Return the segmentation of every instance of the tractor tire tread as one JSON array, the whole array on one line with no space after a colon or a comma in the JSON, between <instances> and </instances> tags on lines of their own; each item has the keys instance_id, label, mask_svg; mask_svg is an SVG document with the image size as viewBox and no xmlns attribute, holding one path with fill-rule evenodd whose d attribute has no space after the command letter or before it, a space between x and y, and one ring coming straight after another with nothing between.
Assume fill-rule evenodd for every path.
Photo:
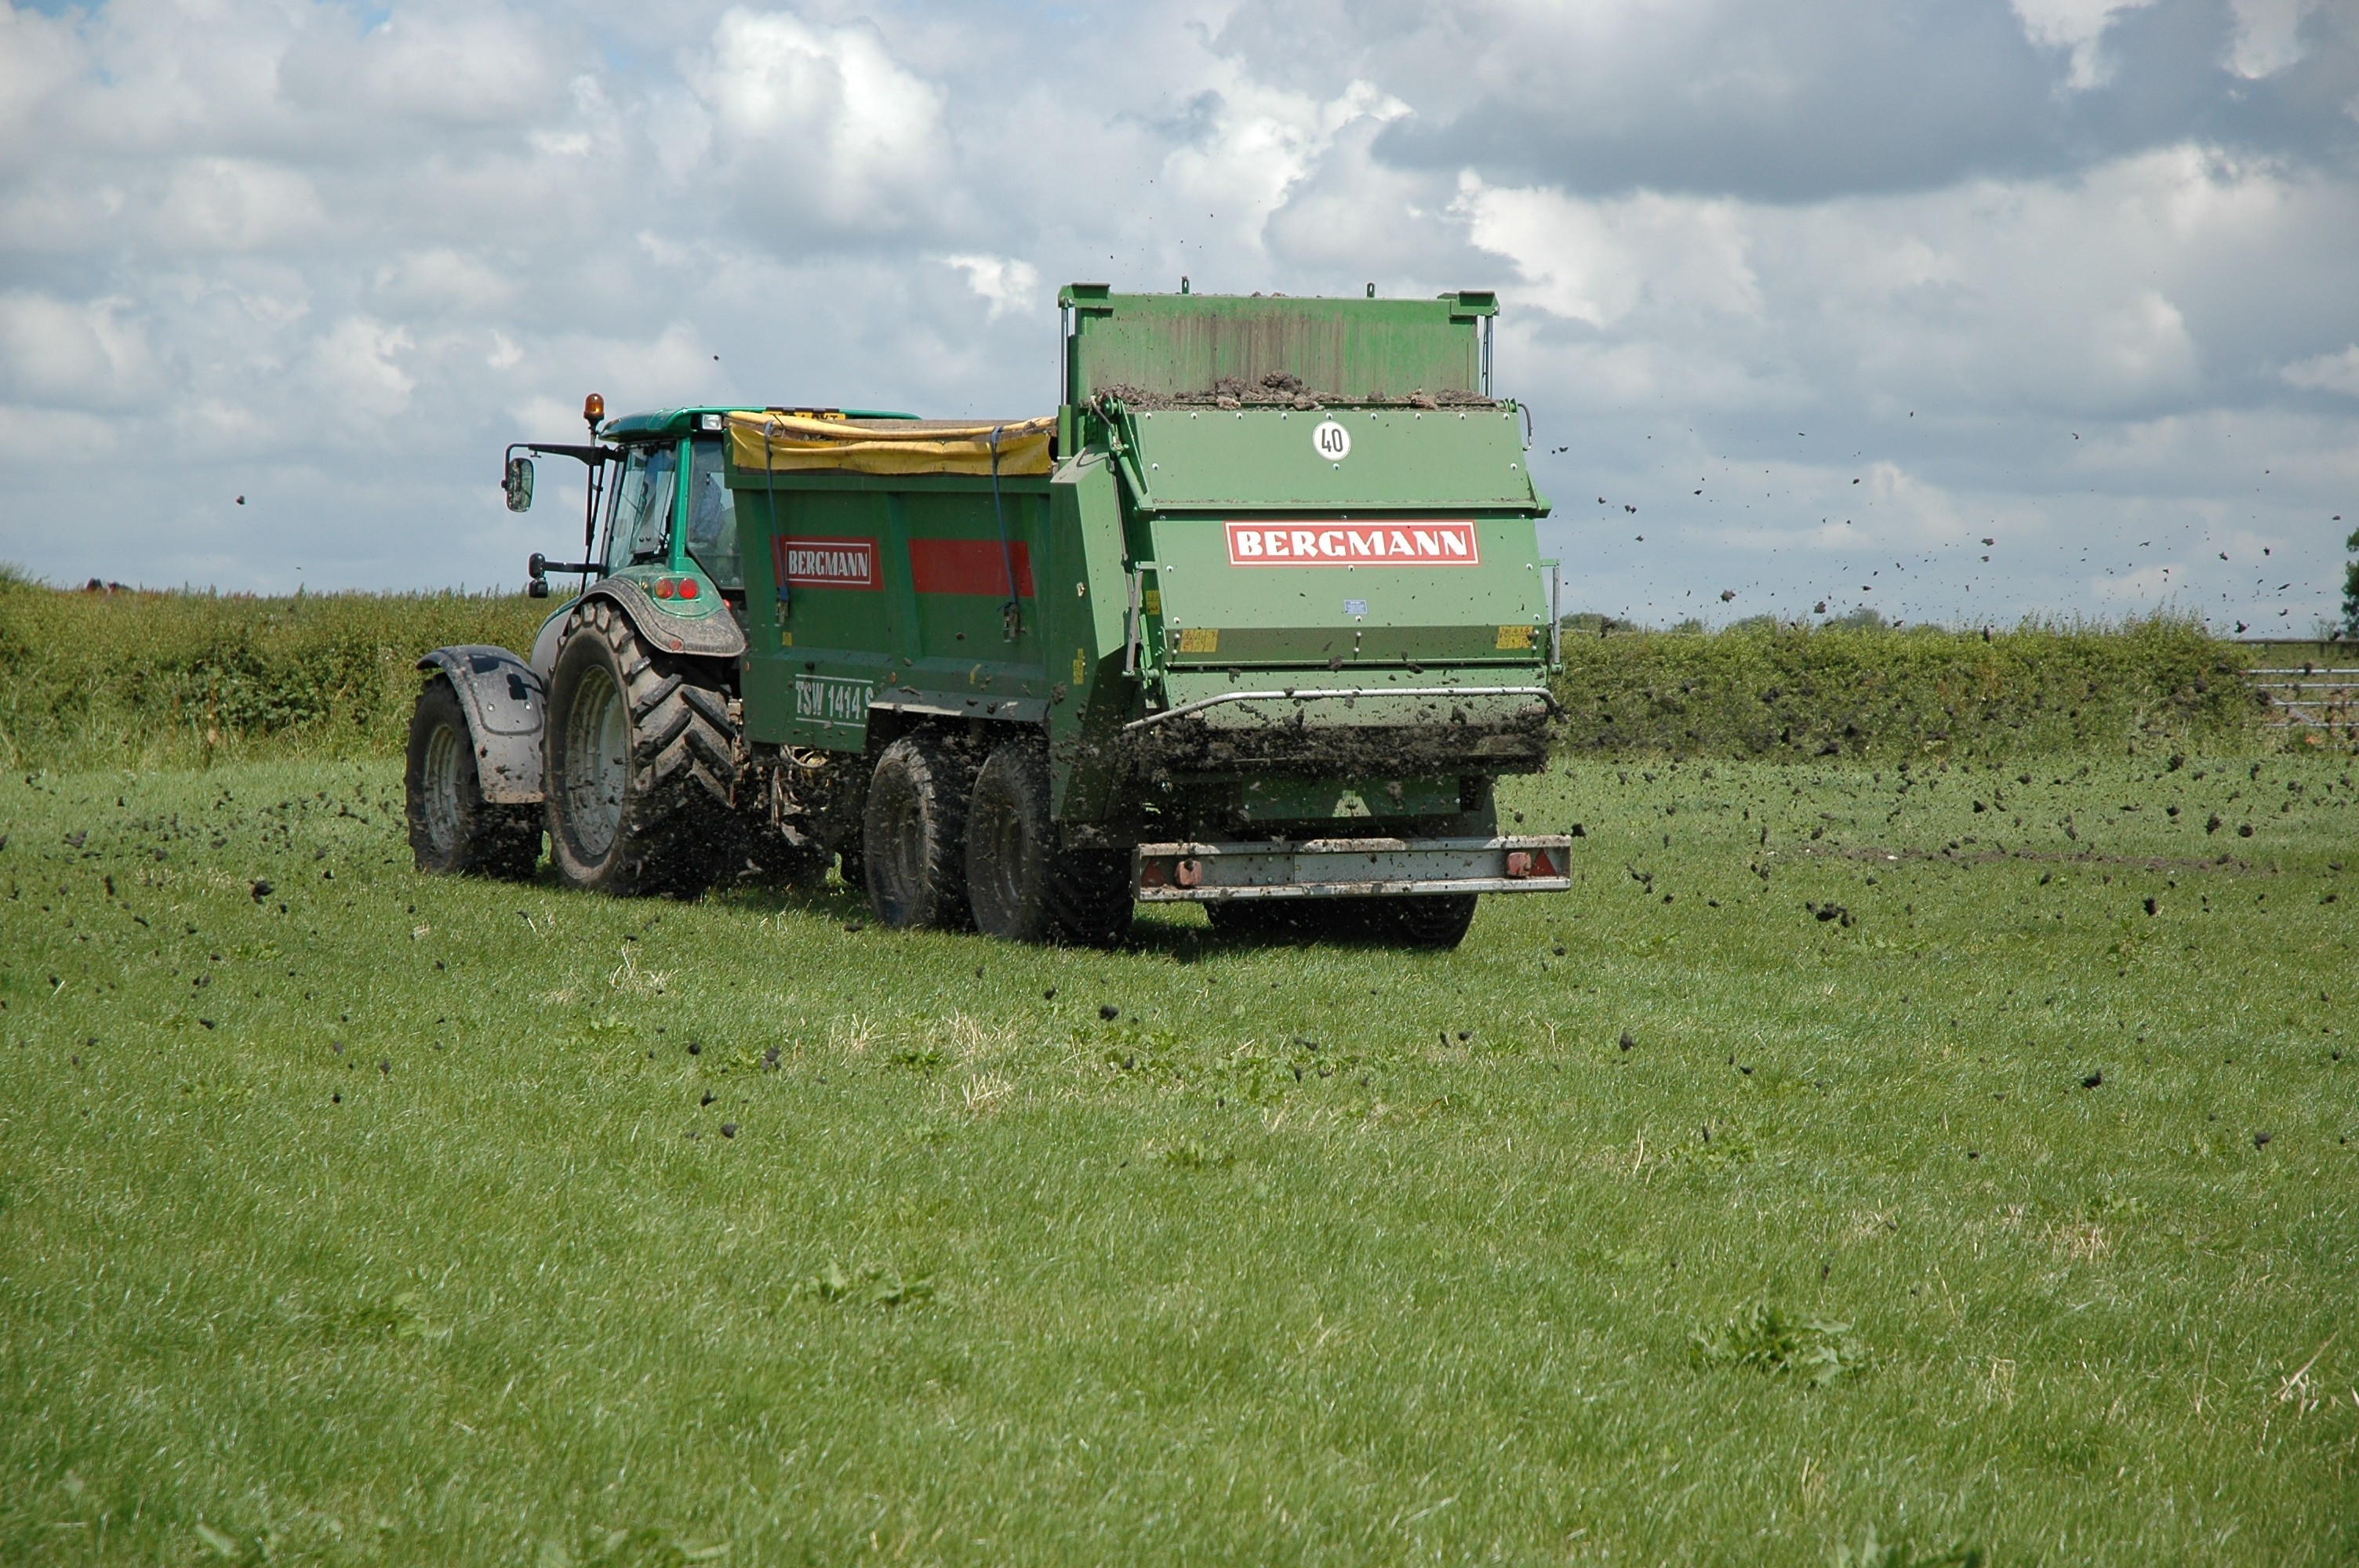
<instances>
[{"instance_id":1,"label":"tractor tire tread","mask_svg":"<svg viewBox=\"0 0 2359 1568\"><path fill-rule=\"evenodd\" d=\"M726 697L717 690L717 677L701 661L648 651L626 617L603 600L573 611L560 648L559 664L564 665L566 645L579 636L597 637L620 680L633 730L625 749L638 786L627 792L615 852L622 861L594 883L616 893L694 896L724 872L730 837L727 809L737 769L735 739L726 727L712 727L689 694L708 698L726 719ZM552 841L558 836L555 740L563 734L564 715L549 712Z\"/></svg>"}]
</instances>

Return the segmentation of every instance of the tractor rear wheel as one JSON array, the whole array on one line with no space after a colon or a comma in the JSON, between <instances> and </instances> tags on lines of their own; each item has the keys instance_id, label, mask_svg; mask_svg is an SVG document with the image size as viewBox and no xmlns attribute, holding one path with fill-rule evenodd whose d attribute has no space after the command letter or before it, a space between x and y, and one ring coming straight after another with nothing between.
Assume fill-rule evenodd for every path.
<instances>
[{"instance_id":1,"label":"tractor rear wheel","mask_svg":"<svg viewBox=\"0 0 2359 1568\"><path fill-rule=\"evenodd\" d=\"M549 681L545 768L551 858L561 880L573 887L624 895L668 892L690 897L714 881L735 838L731 801L738 767L725 693L701 662L653 653L643 644L626 616L606 600L576 607L567 624Z\"/></svg>"},{"instance_id":2,"label":"tractor rear wheel","mask_svg":"<svg viewBox=\"0 0 2359 1568\"><path fill-rule=\"evenodd\" d=\"M973 771L959 750L931 732L920 730L894 741L878 757L866 794L860 857L870 906L880 924L899 928L963 929L971 923L965 865L965 838Z\"/></svg>"},{"instance_id":3,"label":"tractor rear wheel","mask_svg":"<svg viewBox=\"0 0 2359 1568\"><path fill-rule=\"evenodd\" d=\"M1046 751L1035 741L1015 739L994 749L975 779L967 818L965 868L969 902L977 928L989 936L1025 942L1061 941L1108 946L1128 927L1132 903L1128 856L1118 850L1060 848L1049 814L1050 781Z\"/></svg>"},{"instance_id":4,"label":"tractor rear wheel","mask_svg":"<svg viewBox=\"0 0 2359 1568\"><path fill-rule=\"evenodd\" d=\"M438 674L428 682L417 700L410 727L406 766L406 817L417 870L429 873L473 873L516 881L531 877L540 850L540 814L537 807L493 805L483 798L473 732L448 675Z\"/></svg>"}]
</instances>

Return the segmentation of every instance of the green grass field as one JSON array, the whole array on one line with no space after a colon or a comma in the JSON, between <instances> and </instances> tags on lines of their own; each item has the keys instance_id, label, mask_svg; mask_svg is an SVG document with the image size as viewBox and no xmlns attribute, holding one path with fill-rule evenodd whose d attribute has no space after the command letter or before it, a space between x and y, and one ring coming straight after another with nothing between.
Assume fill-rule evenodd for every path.
<instances>
[{"instance_id":1,"label":"green grass field","mask_svg":"<svg viewBox=\"0 0 2359 1568\"><path fill-rule=\"evenodd\" d=\"M1225 946L1191 912L1145 918L1124 952L1041 951L864 927L849 896L743 890L692 904L603 902L538 887L419 880L408 869L394 765L368 760L15 777L0 785L0 1559L9 1563L1570 1562L2319 1563L2359 1557L2359 1061L2351 1034L2355 798L2348 757L1919 766L1579 762L1507 787L1530 828L1582 824L1571 896L1491 900L1459 953Z\"/></svg>"}]
</instances>

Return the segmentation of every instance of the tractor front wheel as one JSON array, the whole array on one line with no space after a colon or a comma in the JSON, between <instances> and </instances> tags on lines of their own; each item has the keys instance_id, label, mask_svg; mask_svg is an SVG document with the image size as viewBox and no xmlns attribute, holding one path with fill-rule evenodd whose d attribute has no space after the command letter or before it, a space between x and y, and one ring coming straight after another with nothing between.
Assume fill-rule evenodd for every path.
<instances>
[{"instance_id":1,"label":"tractor front wheel","mask_svg":"<svg viewBox=\"0 0 2359 1568\"><path fill-rule=\"evenodd\" d=\"M539 854L540 814L535 807L495 805L484 800L481 789L475 746L464 711L448 675L437 674L426 685L417 701L409 731L405 781L407 826L418 871L429 873L473 873L519 881L531 876Z\"/></svg>"},{"instance_id":2,"label":"tractor front wheel","mask_svg":"<svg viewBox=\"0 0 2359 1568\"><path fill-rule=\"evenodd\" d=\"M656 654L644 646L627 618L610 601L597 599L575 609L569 620L549 680L545 770L551 860L562 881L578 888L625 895L665 892L691 897L718 877L735 838L732 799L738 767L725 693L701 662Z\"/></svg>"}]
</instances>

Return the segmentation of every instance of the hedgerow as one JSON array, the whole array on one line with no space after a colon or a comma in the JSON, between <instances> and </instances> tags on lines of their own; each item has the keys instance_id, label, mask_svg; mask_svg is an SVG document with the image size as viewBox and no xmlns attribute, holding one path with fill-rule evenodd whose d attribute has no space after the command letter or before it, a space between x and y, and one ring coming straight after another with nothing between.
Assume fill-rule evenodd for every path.
<instances>
[{"instance_id":1,"label":"hedgerow","mask_svg":"<svg viewBox=\"0 0 2359 1568\"><path fill-rule=\"evenodd\" d=\"M2154 746L2237 748L2260 742L2262 708L2245 677L2247 652L2186 622L2161 616L2110 627L2033 623L1998 633L1871 628L1738 628L1718 632L1567 633L1557 690L1567 713L1560 742L1572 752L1784 758L2101 752ZM329 759L396 754L403 745L422 651L463 642L527 648L549 605L506 593L335 594L265 597L188 591L60 591L0 569L0 764L15 767L158 766L278 756Z\"/></svg>"},{"instance_id":2,"label":"hedgerow","mask_svg":"<svg viewBox=\"0 0 2359 1568\"><path fill-rule=\"evenodd\" d=\"M153 766L268 756L341 758L391 754L401 748L420 677L414 666L421 651L454 643L527 646L548 606L515 594L341 594L263 597L198 592L60 592L8 573L0 576L0 762L12 767Z\"/></svg>"},{"instance_id":3,"label":"hedgerow","mask_svg":"<svg viewBox=\"0 0 2359 1568\"><path fill-rule=\"evenodd\" d=\"M1567 636L1557 689L1567 712L1563 744L1575 751L1786 758L2121 752L2126 747L2251 745L2264 711L2245 676L2247 651L2209 636L2190 622L2158 617L2107 627L2031 622L2008 633L1803 627Z\"/></svg>"}]
</instances>

